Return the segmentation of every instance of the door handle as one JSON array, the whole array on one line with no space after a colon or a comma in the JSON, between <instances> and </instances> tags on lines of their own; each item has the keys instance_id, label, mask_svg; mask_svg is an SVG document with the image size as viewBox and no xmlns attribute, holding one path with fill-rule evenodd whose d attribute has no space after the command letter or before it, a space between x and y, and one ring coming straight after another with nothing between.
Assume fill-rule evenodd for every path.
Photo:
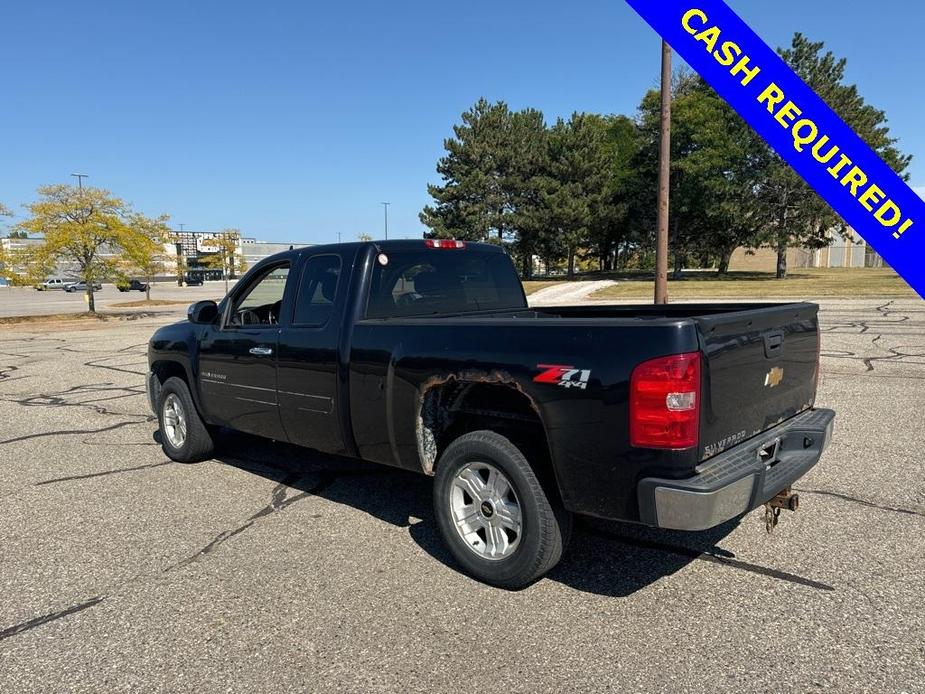
<instances>
[{"instance_id":1,"label":"door handle","mask_svg":"<svg viewBox=\"0 0 925 694\"><path fill-rule=\"evenodd\" d=\"M249 349L249 353L253 355L262 356L267 356L272 355L273 349L269 347L265 346L257 346Z\"/></svg>"}]
</instances>

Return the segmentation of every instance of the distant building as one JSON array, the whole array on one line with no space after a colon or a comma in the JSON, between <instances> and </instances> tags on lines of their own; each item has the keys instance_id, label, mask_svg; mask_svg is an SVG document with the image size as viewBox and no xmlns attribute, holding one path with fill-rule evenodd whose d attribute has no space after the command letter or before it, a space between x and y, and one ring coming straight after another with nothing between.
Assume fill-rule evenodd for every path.
<instances>
[{"instance_id":1,"label":"distant building","mask_svg":"<svg viewBox=\"0 0 925 694\"><path fill-rule=\"evenodd\" d=\"M154 279L168 281L177 281L178 257L185 259L186 274L206 280L222 280L222 270L205 267L204 259L216 252L215 246L208 243L221 235L221 232L199 231L173 231L177 240L164 245L165 265L164 273ZM279 252L286 251L293 247L302 247L308 244L286 243L275 243L260 241L253 238L240 237L237 244L237 254L244 258L246 267L250 267L264 258ZM0 242L6 251L18 249L43 243L41 238L2 238ZM50 275L67 279L77 279L79 270L75 263L61 261ZM231 280L239 277L241 273L240 269L233 266L230 275ZM102 248L101 256L113 256L113 251ZM1 269L0 276L4 276Z\"/></svg>"},{"instance_id":2,"label":"distant building","mask_svg":"<svg viewBox=\"0 0 925 694\"><path fill-rule=\"evenodd\" d=\"M172 270L175 277L178 255L185 260L188 275L200 277L204 280L222 280L222 273L220 269L206 267L205 259L217 252L213 242L223 234L219 231L174 231L177 241L166 249L168 257L168 273ZM244 258L246 269L268 256L297 247L303 247L310 244L266 242L243 236L238 238L237 247L237 254ZM235 279L242 273L235 267L233 262L229 275L229 279Z\"/></svg>"},{"instance_id":3,"label":"distant building","mask_svg":"<svg viewBox=\"0 0 925 694\"><path fill-rule=\"evenodd\" d=\"M787 269L802 268L847 268L886 267L883 259L863 239L850 233L844 235L834 231L829 245L819 249L789 248L787 252ZM775 272L777 263L777 250L768 246L750 250L742 246L735 250L730 258L729 271Z\"/></svg>"}]
</instances>

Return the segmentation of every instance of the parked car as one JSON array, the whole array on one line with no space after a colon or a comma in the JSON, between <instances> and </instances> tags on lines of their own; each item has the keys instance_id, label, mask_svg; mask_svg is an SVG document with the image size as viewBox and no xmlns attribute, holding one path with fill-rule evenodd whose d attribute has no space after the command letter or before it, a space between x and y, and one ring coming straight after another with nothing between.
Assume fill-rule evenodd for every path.
<instances>
[{"instance_id":1,"label":"parked car","mask_svg":"<svg viewBox=\"0 0 925 694\"><path fill-rule=\"evenodd\" d=\"M35 289L39 291L65 289L74 280L67 280L60 278L48 278L43 282L35 286Z\"/></svg>"},{"instance_id":2,"label":"parked car","mask_svg":"<svg viewBox=\"0 0 925 694\"><path fill-rule=\"evenodd\" d=\"M83 279L78 281L69 283L64 288L67 293L81 292L85 292L87 288L87 284ZM94 291L98 291L102 289L101 283L97 282L93 282L93 287Z\"/></svg>"},{"instance_id":3,"label":"parked car","mask_svg":"<svg viewBox=\"0 0 925 694\"><path fill-rule=\"evenodd\" d=\"M203 279L201 275L189 275L189 274L184 277L184 286L203 286Z\"/></svg>"},{"instance_id":4,"label":"parked car","mask_svg":"<svg viewBox=\"0 0 925 694\"><path fill-rule=\"evenodd\" d=\"M557 564L569 539L573 513L687 531L705 530L771 501L797 507L790 486L816 464L832 437L834 411L814 407L819 368L818 306L811 303L695 304L529 308L510 257L496 246L441 239L318 246L276 254L256 264L219 304L204 300L189 306L188 321L159 328L149 341L148 400L158 417L162 447L170 459L187 462L209 458L222 427L432 475L435 519L444 541L462 568L485 582L509 588L523 587Z\"/></svg>"},{"instance_id":5,"label":"parked car","mask_svg":"<svg viewBox=\"0 0 925 694\"><path fill-rule=\"evenodd\" d=\"M132 279L124 282L117 283L117 289L121 292L125 292L135 290L145 292L149 289L149 284L136 279Z\"/></svg>"}]
</instances>

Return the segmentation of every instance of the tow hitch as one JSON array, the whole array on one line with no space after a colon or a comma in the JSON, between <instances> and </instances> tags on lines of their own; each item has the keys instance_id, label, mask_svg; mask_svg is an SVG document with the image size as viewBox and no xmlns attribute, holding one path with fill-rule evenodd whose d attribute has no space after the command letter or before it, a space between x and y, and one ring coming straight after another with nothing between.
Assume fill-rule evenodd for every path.
<instances>
[{"instance_id":1,"label":"tow hitch","mask_svg":"<svg viewBox=\"0 0 925 694\"><path fill-rule=\"evenodd\" d=\"M795 493L788 487L780 492L764 504L765 511L764 515L765 529L769 535L778 523L781 510L786 509L790 511L796 511L799 506L799 495Z\"/></svg>"}]
</instances>

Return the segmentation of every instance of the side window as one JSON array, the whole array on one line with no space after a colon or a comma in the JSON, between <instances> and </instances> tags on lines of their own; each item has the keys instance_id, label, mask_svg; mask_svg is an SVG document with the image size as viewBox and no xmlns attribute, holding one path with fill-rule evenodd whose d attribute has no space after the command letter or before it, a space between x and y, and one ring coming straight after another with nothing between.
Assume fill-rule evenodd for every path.
<instances>
[{"instance_id":1,"label":"side window","mask_svg":"<svg viewBox=\"0 0 925 694\"><path fill-rule=\"evenodd\" d=\"M244 326L275 325L279 323L280 311L289 269L289 263L272 267L252 284L240 295L236 297L229 320L229 325Z\"/></svg>"},{"instance_id":2,"label":"side window","mask_svg":"<svg viewBox=\"0 0 925 694\"><path fill-rule=\"evenodd\" d=\"M333 312L341 266L341 258L336 255L318 255L310 258L303 269L294 312L293 325L320 327L325 325Z\"/></svg>"}]
</instances>

